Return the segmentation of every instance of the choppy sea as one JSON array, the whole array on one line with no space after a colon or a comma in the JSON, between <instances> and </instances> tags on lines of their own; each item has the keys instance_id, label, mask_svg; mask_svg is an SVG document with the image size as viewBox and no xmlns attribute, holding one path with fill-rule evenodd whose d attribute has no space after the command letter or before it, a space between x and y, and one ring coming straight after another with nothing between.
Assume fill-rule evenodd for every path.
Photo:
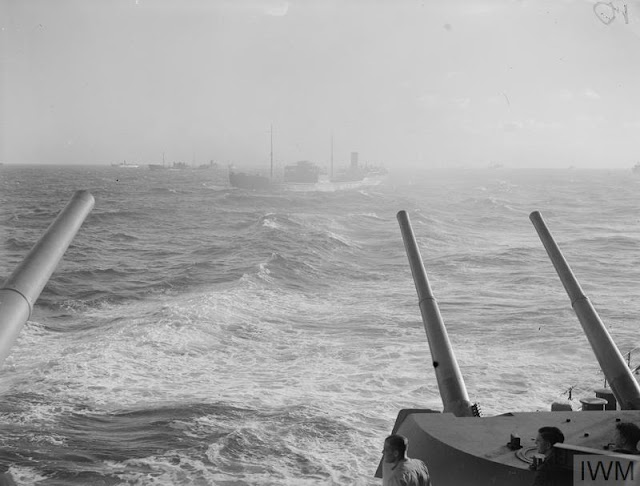
<instances>
[{"instance_id":1,"label":"choppy sea","mask_svg":"<svg viewBox=\"0 0 640 486\"><path fill-rule=\"evenodd\" d=\"M0 372L0 461L21 485L373 485L383 441L401 408L442 408L396 213L403 208L409 213L429 277L472 401L478 402L485 415L514 411L549 410L550 402L567 400L570 386L573 402L603 385L604 378L560 282L527 215L538 209L622 353L631 352L631 366L640 365L640 179L628 170L513 170L509 169L392 171L379 186L332 192L250 192L229 188L214 170L157 171L103 167L0 166L0 279L7 279L77 189L88 189L97 202L50 280Z\"/></svg>"}]
</instances>

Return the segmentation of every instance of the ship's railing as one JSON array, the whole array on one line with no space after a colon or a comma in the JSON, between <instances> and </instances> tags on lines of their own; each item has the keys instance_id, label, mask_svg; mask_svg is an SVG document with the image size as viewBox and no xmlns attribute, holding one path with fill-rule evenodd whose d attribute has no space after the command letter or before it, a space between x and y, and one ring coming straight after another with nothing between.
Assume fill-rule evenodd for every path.
<instances>
[{"instance_id":1,"label":"ship's railing","mask_svg":"<svg viewBox=\"0 0 640 486\"><path fill-rule=\"evenodd\" d=\"M25 322L30 318L34 305L47 282L85 219L94 206L94 197L87 191L81 190L76 192L68 203L49 227L45 233L5 282L0 291L0 365L5 361Z\"/></svg>"},{"instance_id":2,"label":"ship's railing","mask_svg":"<svg viewBox=\"0 0 640 486\"><path fill-rule=\"evenodd\" d=\"M546 250L569 297L574 310L604 374L618 403L623 410L640 410L640 388L627 364L598 315L595 309L581 287L538 211L531 212L530 218Z\"/></svg>"},{"instance_id":3,"label":"ship's railing","mask_svg":"<svg viewBox=\"0 0 640 486\"><path fill-rule=\"evenodd\" d=\"M630 370L635 374L639 374L640 372L640 365L632 365L631 363L632 357L632 353L633 353L640 350L640 347L635 347L626 353L627 355L627 364Z\"/></svg>"}]
</instances>

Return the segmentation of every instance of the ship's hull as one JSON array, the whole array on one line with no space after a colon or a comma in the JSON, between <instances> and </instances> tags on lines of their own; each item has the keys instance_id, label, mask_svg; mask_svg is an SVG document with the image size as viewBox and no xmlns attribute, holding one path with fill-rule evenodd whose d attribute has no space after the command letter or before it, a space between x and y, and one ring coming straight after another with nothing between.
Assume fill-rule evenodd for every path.
<instances>
[{"instance_id":1,"label":"ship's hull","mask_svg":"<svg viewBox=\"0 0 640 486\"><path fill-rule=\"evenodd\" d=\"M139 166L135 164L126 164L120 163L122 164L111 164L112 167L120 168L133 169L139 168Z\"/></svg>"},{"instance_id":2,"label":"ship's hull","mask_svg":"<svg viewBox=\"0 0 640 486\"><path fill-rule=\"evenodd\" d=\"M163 165L157 164L149 164L149 166L148 166L150 170L167 170L167 167Z\"/></svg>"},{"instance_id":3,"label":"ship's hull","mask_svg":"<svg viewBox=\"0 0 640 486\"><path fill-rule=\"evenodd\" d=\"M367 177L362 179L350 181L330 180L326 178L320 178L318 182L314 183L286 183L282 185L283 189L285 190L297 192L309 192L313 191L324 192L333 192L337 191L359 189L359 188L375 186L383 182L384 176L377 176Z\"/></svg>"},{"instance_id":4,"label":"ship's hull","mask_svg":"<svg viewBox=\"0 0 640 486\"><path fill-rule=\"evenodd\" d=\"M229 173L229 183L233 187L249 190L257 190L305 192L331 192L356 189L379 185L383 180L385 175L377 175L369 176L359 180L349 181L341 181L331 180L326 177L320 176L317 182L276 182L265 176L242 173L238 173L231 171Z\"/></svg>"},{"instance_id":5,"label":"ship's hull","mask_svg":"<svg viewBox=\"0 0 640 486\"><path fill-rule=\"evenodd\" d=\"M273 186L269 178L264 176L240 173L229 171L229 182L231 186L242 189L253 190L270 190Z\"/></svg>"},{"instance_id":6,"label":"ship's hull","mask_svg":"<svg viewBox=\"0 0 640 486\"><path fill-rule=\"evenodd\" d=\"M319 180L320 168L315 164L308 161L300 161L293 165L289 165L284 168L283 181L286 184L316 184Z\"/></svg>"}]
</instances>

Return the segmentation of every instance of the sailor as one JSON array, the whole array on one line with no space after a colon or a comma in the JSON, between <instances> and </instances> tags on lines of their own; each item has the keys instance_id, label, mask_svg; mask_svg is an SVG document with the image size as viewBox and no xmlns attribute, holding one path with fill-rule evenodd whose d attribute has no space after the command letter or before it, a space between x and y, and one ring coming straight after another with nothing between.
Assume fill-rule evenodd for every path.
<instances>
[{"instance_id":1,"label":"sailor","mask_svg":"<svg viewBox=\"0 0 640 486\"><path fill-rule=\"evenodd\" d=\"M556 427L543 427L539 429L535 442L537 448L537 452L545 456L544 460L537 467L533 486L571 486L573 482L572 471L564 467L559 462L555 453L554 444L564 442L564 434Z\"/></svg>"},{"instance_id":2,"label":"sailor","mask_svg":"<svg viewBox=\"0 0 640 486\"><path fill-rule=\"evenodd\" d=\"M424 462L418 459L409 458L407 455L408 445L408 439L402 435L394 434L389 436L385 439L383 453L383 459L382 482L383 486L431 486L430 476L427 467Z\"/></svg>"},{"instance_id":3,"label":"sailor","mask_svg":"<svg viewBox=\"0 0 640 486\"><path fill-rule=\"evenodd\" d=\"M1 465L2 469L0 469L0 486L16 486L16 484L12 476L8 471L8 468L2 466Z\"/></svg>"},{"instance_id":4,"label":"sailor","mask_svg":"<svg viewBox=\"0 0 640 486\"><path fill-rule=\"evenodd\" d=\"M616 452L628 454L640 454L637 448L637 445L640 440L640 427L639 427L633 423L627 422L620 422L616 424L615 438L614 441L614 447L613 451Z\"/></svg>"}]
</instances>

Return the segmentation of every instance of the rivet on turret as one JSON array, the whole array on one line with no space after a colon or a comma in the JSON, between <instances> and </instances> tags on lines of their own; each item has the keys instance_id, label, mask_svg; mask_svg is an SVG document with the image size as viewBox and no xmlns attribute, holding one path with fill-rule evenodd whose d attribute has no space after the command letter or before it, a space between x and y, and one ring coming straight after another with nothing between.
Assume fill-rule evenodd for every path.
<instances>
[{"instance_id":1,"label":"rivet on turret","mask_svg":"<svg viewBox=\"0 0 640 486\"><path fill-rule=\"evenodd\" d=\"M582 437L589 437L589 433L584 433L584 436Z\"/></svg>"},{"instance_id":2,"label":"rivet on turret","mask_svg":"<svg viewBox=\"0 0 640 486\"><path fill-rule=\"evenodd\" d=\"M433 367L436 368L439 366L439 363L436 361L433 362Z\"/></svg>"},{"instance_id":3,"label":"rivet on turret","mask_svg":"<svg viewBox=\"0 0 640 486\"><path fill-rule=\"evenodd\" d=\"M571 422L571 420L572 419L568 418L566 420L567 424L569 422Z\"/></svg>"},{"instance_id":4,"label":"rivet on turret","mask_svg":"<svg viewBox=\"0 0 640 486\"><path fill-rule=\"evenodd\" d=\"M614 419L617 421L615 422L619 422L622 420L619 418Z\"/></svg>"}]
</instances>

